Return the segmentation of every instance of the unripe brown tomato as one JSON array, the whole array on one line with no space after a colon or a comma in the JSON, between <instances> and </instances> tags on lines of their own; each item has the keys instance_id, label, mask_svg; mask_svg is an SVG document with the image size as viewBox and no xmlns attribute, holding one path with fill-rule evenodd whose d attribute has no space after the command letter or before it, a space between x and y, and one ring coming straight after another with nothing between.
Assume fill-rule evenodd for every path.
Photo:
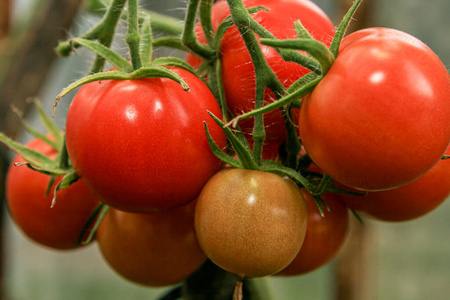
<instances>
[{"instance_id":1,"label":"unripe brown tomato","mask_svg":"<svg viewBox=\"0 0 450 300\"><path fill-rule=\"evenodd\" d=\"M308 209L308 221L307 230L304 242L298 254L288 267L276 275L288 276L292 276L304 274L312 271L324 265L333 259L343 244L348 233L349 225L349 215L347 207L337 196L336 194L326 193L321 196L324 201L330 208L329 212L324 209L324 216L321 215L314 199L306 189L301 189L304 198Z\"/></svg>"},{"instance_id":2,"label":"unripe brown tomato","mask_svg":"<svg viewBox=\"0 0 450 300\"><path fill-rule=\"evenodd\" d=\"M199 246L194 232L194 219L195 201L185 206L157 212L150 214L140 214L124 212L111 208L99 227L97 233L97 241L102 254L109 266L124 278L136 283L149 286L163 286L177 283L185 279L200 267L207 260Z\"/></svg>"},{"instance_id":3,"label":"unripe brown tomato","mask_svg":"<svg viewBox=\"0 0 450 300\"><path fill-rule=\"evenodd\" d=\"M303 242L306 231L307 217L306 205L298 188L290 179L281 177L275 174L252 170L228 168L219 172L211 178L203 189L198 199L195 216L195 228L200 245L208 258L225 270L243 277L260 277L270 275L278 272L285 268L296 256Z\"/></svg>"}]
</instances>

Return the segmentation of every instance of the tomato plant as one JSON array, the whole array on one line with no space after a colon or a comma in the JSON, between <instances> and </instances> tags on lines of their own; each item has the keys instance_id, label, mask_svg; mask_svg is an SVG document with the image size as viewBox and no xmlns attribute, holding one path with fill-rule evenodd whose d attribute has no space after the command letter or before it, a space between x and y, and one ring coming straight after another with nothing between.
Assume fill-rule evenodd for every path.
<instances>
[{"instance_id":1,"label":"tomato plant","mask_svg":"<svg viewBox=\"0 0 450 300\"><path fill-rule=\"evenodd\" d=\"M190 91L184 91L178 83L166 78L150 78L135 80L107 80L84 85L76 95L68 111L66 127L67 149L72 163L77 173L96 194L107 204L115 208L131 212L145 212L182 205L195 199L208 179L221 168L221 161L214 156L208 145L204 130L203 121L211 122L207 110L220 116L220 109L214 97L207 86L193 74L180 68L170 68L185 80L190 87ZM222 130L213 122L210 126L211 133L216 142L223 148L226 143L226 137Z\"/></svg>"},{"instance_id":2,"label":"tomato plant","mask_svg":"<svg viewBox=\"0 0 450 300\"><path fill-rule=\"evenodd\" d=\"M208 258L224 269L243 277L259 277L273 274L283 269L292 261L300 249L306 232L307 212L303 198L297 186L290 180L277 175L260 171L230 168L222 170L212 177L205 186L198 199L195 216L195 228L200 245Z\"/></svg>"},{"instance_id":3,"label":"tomato plant","mask_svg":"<svg viewBox=\"0 0 450 300\"><path fill-rule=\"evenodd\" d=\"M347 206L338 198L336 194L330 193L326 193L321 196L323 200L330 208L329 212L324 209L324 216L321 215L314 199L305 189L300 189L307 205L308 216L307 229L304 242L298 254L295 258L287 267L276 275L286 276L301 275L315 270L324 265L334 258L343 244L347 236L349 227L349 216Z\"/></svg>"},{"instance_id":4,"label":"tomato plant","mask_svg":"<svg viewBox=\"0 0 450 300\"><path fill-rule=\"evenodd\" d=\"M370 191L392 189L406 184L420 177L438 162L450 142L450 80L448 72L443 64L432 50L416 38L398 30L382 28L371 28L351 34L344 39L338 56L328 72L309 97L304 100L301 107L299 121L300 136L307 152L318 167L337 181L350 187Z\"/></svg>"},{"instance_id":5,"label":"tomato plant","mask_svg":"<svg viewBox=\"0 0 450 300\"><path fill-rule=\"evenodd\" d=\"M297 38L293 21L300 20L305 28L309 30L314 38L325 43L329 44L334 33L334 25L323 11L311 1L301 0L243 0L244 5L248 8L254 6L265 6L269 11L260 11L252 14L252 18L268 30L279 39ZM255 72L250 55L237 28L233 26L225 34L221 42L222 76L227 105L234 115L239 115L255 108ZM293 62L285 62L273 48L266 46L261 46L265 59L283 85L288 87L309 70ZM286 140L286 132L283 117L279 109L265 114L264 119L266 135L266 142L272 144L278 144ZM215 30L224 19L231 15L227 2L223 0L215 3L212 8L212 25ZM242 131L250 136L253 129L253 117L239 122ZM277 97L267 88L264 98L265 104L275 101ZM186 60L194 66L199 66L202 61L189 53ZM207 43L199 23L196 33L200 42ZM294 119L299 114L297 110Z\"/></svg>"},{"instance_id":6,"label":"tomato plant","mask_svg":"<svg viewBox=\"0 0 450 300\"><path fill-rule=\"evenodd\" d=\"M97 239L99 247L104 258L111 268L123 277L136 283L151 286L163 286L177 283L183 280L196 270L205 262L206 258L198 244L194 228L194 221L195 201L184 206L148 214L129 213L117 210L111 208L100 225L97 232Z\"/></svg>"},{"instance_id":7,"label":"tomato plant","mask_svg":"<svg viewBox=\"0 0 450 300\"><path fill-rule=\"evenodd\" d=\"M433 168L420 178L402 187L386 191L370 192L365 196L339 195L339 197L355 210L362 212L375 219L386 221L405 221L414 219L425 215L433 210L443 203L450 195L450 160L440 160ZM450 148L446 150L446 155L450 155Z\"/></svg>"},{"instance_id":8,"label":"tomato plant","mask_svg":"<svg viewBox=\"0 0 450 300\"><path fill-rule=\"evenodd\" d=\"M38 244L57 249L72 249L80 246L79 239L84 227L99 201L81 180L74 183L68 188L57 193L58 197L55 205L51 208L55 185L61 180L62 176L57 176L47 195L46 193L51 177L29 169L25 166L13 166L17 162L25 162L21 156L17 155L13 160L7 174L6 183L6 197L8 210L13 220L23 233ZM39 139L33 139L27 146L51 158L56 158L57 152L48 144Z\"/></svg>"}]
</instances>

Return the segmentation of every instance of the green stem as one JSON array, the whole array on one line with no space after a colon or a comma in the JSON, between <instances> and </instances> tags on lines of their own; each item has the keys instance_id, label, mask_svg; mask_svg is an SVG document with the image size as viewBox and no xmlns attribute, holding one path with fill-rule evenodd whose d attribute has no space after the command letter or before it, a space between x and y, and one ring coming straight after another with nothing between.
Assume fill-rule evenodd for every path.
<instances>
[{"instance_id":1,"label":"green stem","mask_svg":"<svg viewBox=\"0 0 450 300\"><path fill-rule=\"evenodd\" d=\"M283 40L261 39L260 42L261 44L266 45L277 48L285 48L303 50L307 51L310 55L319 61L322 69L322 74L325 75L331 66L334 62L335 58L332 52L322 43L313 39L306 38L308 39L289 39Z\"/></svg>"},{"instance_id":2,"label":"green stem","mask_svg":"<svg viewBox=\"0 0 450 300\"><path fill-rule=\"evenodd\" d=\"M213 1L211 0L201 0L200 3L200 23L201 23L204 34L209 46L214 48L215 39L214 35L214 30L211 19L211 11L213 3Z\"/></svg>"},{"instance_id":3,"label":"green stem","mask_svg":"<svg viewBox=\"0 0 450 300\"><path fill-rule=\"evenodd\" d=\"M159 13L143 9L142 11L151 17L152 22L151 23L153 31L164 33L166 34L180 36L183 30L183 27L180 20L176 18Z\"/></svg>"},{"instance_id":4,"label":"green stem","mask_svg":"<svg viewBox=\"0 0 450 300\"><path fill-rule=\"evenodd\" d=\"M252 19L249 13L242 2L238 0L228 0L232 19L241 34L242 38L243 38L254 65L256 86L255 97L255 109L259 109L263 107L263 101L266 87L269 87L275 94L278 97L285 93L285 89L272 70L265 59L255 35L252 31L249 31L247 25ZM259 165L261 160L261 156L263 144L265 137L265 133L263 119L262 115L256 115L254 123L253 138L254 142L253 149L255 162Z\"/></svg>"},{"instance_id":5,"label":"green stem","mask_svg":"<svg viewBox=\"0 0 450 300\"><path fill-rule=\"evenodd\" d=\"M209 47L205 45L198 43L197 38L194 31L196 23L196 18L200 0L189 0L189 1L185 18L185 23L182 34L181 40L183 45L190 49L197 55L203 58L210 59L215 56L215 51Z\"/></svg>"},{"instance_id":6,"label":"green stem","mask_svg":"<svg viewBox=\"0 0 450 300\"><path fill-rule=\"evenodd\" d=\"M125 5L126 0L113 0L108 9L101 22L89 32L87 32L85 38L88 39L97 39L99 43L109 48L111 46L114 36L116 27L119 20L122 12ZM96 73L102 70L106 60L102 57L97 55L93 64L91 67L90 73Z\"/></svg>"},{"instance_id":7,"label":"green stem","mask_svg":"<svg viewBox=\"0 0 450 300\"><path fill-rule=\"evenodd\" d=\"M141 38L139 33L138 6L138 0L128 0L128 25L126 34L125 39L128 45L130 51L130 55L133 68L133 70L137 70L142 67L142 63L140 53L140 40Z\"/></svg>"}]
</instances>

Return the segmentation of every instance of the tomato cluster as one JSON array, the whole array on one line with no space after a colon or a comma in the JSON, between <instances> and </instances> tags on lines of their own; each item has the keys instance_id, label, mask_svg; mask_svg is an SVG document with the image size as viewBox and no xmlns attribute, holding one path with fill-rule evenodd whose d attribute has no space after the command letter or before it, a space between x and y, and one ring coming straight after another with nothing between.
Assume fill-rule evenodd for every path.
<instances>
[{"instance_id":1,"label":"tomato cluster","mask_svg":"<svg viewBox=\"0 0 450 300\"><path fill-rule=\"evenodd\" d=\"M221 268L240 277L283 276L298 275L313 271L333 259L345 241L349 225L349 208L381 220L400 221L416 218L430 212L450 195L450 162L440 159L449 154L450 132L450 77L445 67L433 51L416 38L394 29L372 28L353 33L340 40L351 15L337 29L321 9L309 0L221 0L211 6L208 17L204 17L205 7L200 7L202 17L193 30L195 42L178 45L188 51L186 61L168 60L149 62L139 60L139 56L150 59L144 44L130 48L132 65L122 58L88 41L76 39L77 43L98 52L113 63L115 69L90 75L75 86L83 85L74 98L67 113L65 145L75 179L69 187L59 192L56 208L49 208L53 193L45 194L50 177L22 167L11 167L7 184L8 205L12 216L25 233L38 242L56 248L76 247L91 212L99 202L110 208L106 215L98 215L96 241L105 260L118 274L136 283L152 286L175 284L189 277L208 259ZM57 152L39 139L28 145L49 158ZM254 105L259 101L271 109L258 113ZM263 121L263 133L256 130L258 119ZM267 37L280 43L272 47ZM237 122L222 123L234 117ZM263 140L251 139L257 133ZM22 189L24 183L34 188Z\"/></svg>"}]
</instances>

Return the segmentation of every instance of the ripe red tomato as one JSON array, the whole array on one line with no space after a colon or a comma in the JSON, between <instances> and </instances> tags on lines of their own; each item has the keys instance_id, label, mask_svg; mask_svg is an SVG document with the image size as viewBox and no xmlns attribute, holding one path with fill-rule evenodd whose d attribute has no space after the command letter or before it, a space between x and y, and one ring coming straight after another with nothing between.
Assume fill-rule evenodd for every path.
<instances>
[{"instance_id":1,"label":"ripe red tomato","mask_svg":"<svg viewBox=\"0 0 450 300\"><path fill-rule=\"evenodd\" d=\"M72 249L80 246L77 241L90 215L99 203L99 201L80 179L68 188L58 192L56 205L51 209L54 187L63 177L57 177L50 192L46 197L45 193L51 177L31 170L25 166L15 167L14 162L26 162L21 156L17 155L13 160L7 174L6 183L6 196L8 209L13 220L23 233L31 239L41 245L57 249ZM49 157L54 157L58 154L51 146L39 139L33 139L27 146L44 154Z\"/></svg>"},{"instance_id":2,"label":"ripe red tomato","mask_svg":"<svg viewBox=\"0 0 450 300\"><path fill-rule=\"evenodd\" d=\"M300 20L304 26L312 35L316 39L329 45L334 34L335 27L326 14L315 4L308 0L243 0L245 7L260 6L266 7L270 11L260 11L251 15L254 19L279 39L291 39L297 37L293 21ZM221 45L222 71L223 83L228 107L235 116L255 109L255 70L244 42L237 28L233 25L223 37ZM309 71L296 63L284 61L272 47L261 45L263 53L268 63L284 86L287 87ZM286 132L283 118L280 109L264 114L264 119L266 134L266 143L271 143L279 144L286 140ZM230 15L228 3L223 0L214 4L212 8L212 23L215 30L222 21ZM240 127L249 137L253 130L253 117L239 122ZM264 98L265 105L277 100L275 95L267 89ZM201 60L188 53L187 62L196 67L201 64ZM199 24L196 31L199 41L206 44L206 40ZM298 110L294 116L295 120L298 115Z\"/></svg>"},{"instance_id":3,"label":"ripe red tomato","mask_svg":"<svg viewBox=\"0 0 450 300\"><path fill-rule=\"evenodd\" d=\"M222 268L243 277L258 277L270 275L278 272L287 266L294 258L300 249L306 232L307 212L303 198L298 188L291 180L274 174L251 170L227 168L219 172L209 180L199 196L195 214L195 227L200 246L209 259Z\"/></svg>"},{"instance_id":4,"label":"ripe red tomato","mask_svg":"<svg viewBox=\"0 0 450 300\"><path fill-rule=\"evenodd\" d=\"M306 150L317 166L340 183L356 189L371 191L392 189L409 183L423 175L437 163L449 144L450 140L450 77L446 68L433 51L416 38L398 30L382 28L371 28L350 35L344 39L339 55L327 74L308 98L304 99L300 111L299 125L300 137Z\"/></svg>"},{"instance_id":5,"label":"ripe red tomato","mask_svg":"<svg viewBox=\"0 0 450 300\"><path fill-rule=\"evenodd\" d=\"M194 221L195 201L188 204L189 205L149 214L136 214L110 209L97 231L97 241L102 254L109 266L126 279L143 285L154 286L161 286L175 284L185 279L205 262L206 258L198 244L195 234Z\"/></svg>"},{"instance_id":6,"label":"ripe red tomato","mask_svg":"<svg viewBox=\"0 0 450 300\"><path fill-rule=\"evenodd\" d=\"M339 195L339 197L355 210L362 212L373 218L384 221L405 221L414 219L425 215L433 210L443 203L450 196L450 160L441 160L428 172L424 176L409 184L399 188L386 191L373 192L369 192L367 196L363 196ZM450 147L445 153L450 156Z\"/></svg>"},{"instance_id":7,"label":"ripe red tomato","mask_svg":"<svg viewBox=\"0 0 450 300\"><path fill-rule=\"evenodd\" d=\"M68 112L66 127L67 149L74 168L92 190L107 204L115 208L131 212L145 212L182 205L195 199L208 179L221 168L222 163L212 153L207 142L203 121L207 121L211 134L219 146L226 147L226 137L223 131L207 113L207 109L217 116L222 114L213 95L205 84L193 74L183 69L170 68L185 80L190 87L190 91L183 91L179 84L167 78L154 78L117 81L111 80L89 83L82 87L73 100Z\"/></svg>"},{"instance_id":8,"label":"ripe red tomato","mask_svg":"<svg viewBox=\"0 0 450 300\"><path fill-rule=\"evenodd\" d=\"M325 216L321 216L314 199L305 189L301 189L302 194L306 202L308 213L307 232L302 247L296 257L287 267L276 275L291 276L304 274L313 271L326 264L335 257L345 240L348 233L349 225L349 215L347 207L335 194L329 193L322 194L322 198L330 208L330 212L324 210Z\"/></svg>"}]
</instances>

